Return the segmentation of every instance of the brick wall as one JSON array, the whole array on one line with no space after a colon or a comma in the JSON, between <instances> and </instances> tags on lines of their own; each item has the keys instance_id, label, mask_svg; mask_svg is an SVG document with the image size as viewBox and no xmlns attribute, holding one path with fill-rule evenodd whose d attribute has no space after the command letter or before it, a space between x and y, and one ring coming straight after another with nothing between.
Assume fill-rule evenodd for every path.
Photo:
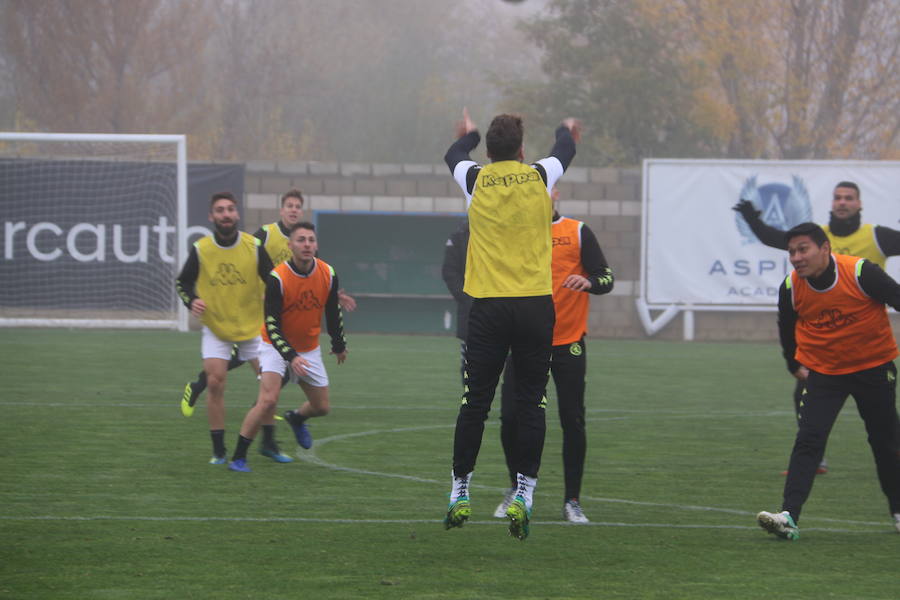
<instances>
[{"instance_id":1,"label":"brick wall","mask_svg":"<svg viewBox=\"0 0 900 600\"><path fill-rule=\"evenodd\" d=\"M280 195L295 186L304 192L309 218L317 210L464 213L464 200L445 165L254 161L247 164L245 229L252 232L262 224L277 220ZM599 168L571 167L558 185L561 194L560 213L586 222L595 233L616 278L615 290L609 295L592 298L589 328L591 337L612 338L646 338L635 307L640 278L641 172L639 168ZM694 312L694 339L730 341L777 341L775 313ZM659 339L678 340L684 337L684 316L683 312L654 337ZM895 330L900 329L900 317L892 314Z\"/></svg>"}]
</instances>

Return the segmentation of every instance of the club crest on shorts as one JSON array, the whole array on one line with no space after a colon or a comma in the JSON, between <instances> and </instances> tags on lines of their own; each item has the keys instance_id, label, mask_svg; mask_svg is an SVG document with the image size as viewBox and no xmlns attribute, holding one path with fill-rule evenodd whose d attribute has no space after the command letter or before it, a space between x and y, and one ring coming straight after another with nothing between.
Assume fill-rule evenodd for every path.
<instances>
[{"instance_id":1,"label":"club crest on shorts","mask_svg":"<svg viewBox=\"0 0 900 600\"><path fill-rule=\"evenodd\" d=\"M583 352L583 348L579 342L575 342L569 345L569 351L572 356L580 356Z\"/></svg>"},{"instance_id":2,"label":"club crest on shorts","mask_svg":"<svg viewBox=\"0 0 900 600\"><path fill-rule=\"evenodd\" d=\"M804 180L796 175L792 176L792 185L781 183L768 183L758 187L756 174L745 181L738 198L751 201L755 209L761 211L761 220L776 229L786 231L801 223L812 221L812 209L807 188ZM742 216L736 212L735 220L738 231L741 235L743 244L760 243Z\"/></svg>"}]
</instances>

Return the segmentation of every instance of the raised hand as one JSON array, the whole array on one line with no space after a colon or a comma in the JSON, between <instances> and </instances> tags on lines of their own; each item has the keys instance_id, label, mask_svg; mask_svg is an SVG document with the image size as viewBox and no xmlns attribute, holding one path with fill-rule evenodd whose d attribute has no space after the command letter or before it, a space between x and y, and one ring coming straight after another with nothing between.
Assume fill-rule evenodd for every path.
<instances>
[{"instance_id":1,"label":"raised hand","mask_svg":"<svg viewBox=\"0 0 900 600\"><path fill-rule=\"evenodd\" d=\"M582 125L579 119L572 118L567 118L561 124L570 130L573 140L577 143L579 143L581 138Z\"/></svg>"},{"instance_id":2,"label":"raised hand","mask_svg":"<svg viewBox=\"0 0 900 600\"><path fill-rule=\"evenodd\" d=\"M470 117L467 107L464 107L463 112L463 118L456 123L456 131L457 139L477 129L477 127Z\"/></svg>"}]
</instances>

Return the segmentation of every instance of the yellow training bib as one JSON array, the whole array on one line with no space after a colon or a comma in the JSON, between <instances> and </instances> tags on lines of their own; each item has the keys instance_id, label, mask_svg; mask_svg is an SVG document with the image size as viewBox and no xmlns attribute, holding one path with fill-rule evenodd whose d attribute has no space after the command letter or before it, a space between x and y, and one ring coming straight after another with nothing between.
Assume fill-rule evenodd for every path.
<instances>
[{"instance_id":1,"label":"yellow training bib","mask_svg":"<svg viewBox=\"0 0 900 600\"><path fill-rule=\"evenodd\" d=\"M199 274L196 285L196 293L207 305L201 320L220 340L235 342L251 339L259 335L263 320L263 303L264 285L258 274L258 238L240 231L238 241L231 247L220 247L212 236L207 236L195 242L199 263Z\"/></svg>"},{"instance_id":2,"label":"yellow training bib","mask_svg":"<svg viewBox=\"0 0 900 600\"><path fill-rule=\"evenodd\" d=\"M539 296L552 294L552 239L551 235L552 203L545 184L536 168L516 161L499 161L483 167L478 174L469 209L470 236L466 264L464 291L474 298Z\"/></svg>"},{"instance_id":3,"label":"yellow training bib","mask_svg":"<svg viewBox=\"0 0 900 600\"><path fill-rule=\"evenodd\" d=\"M881 251L876 242L874 226L870 224L862 224L856 232L848 236L837 236L831 232L828 225L824 225L823 228L829 239L833 253L864 258L884 269L886 264L886 257Z\"/></svg>"}]
</instances>

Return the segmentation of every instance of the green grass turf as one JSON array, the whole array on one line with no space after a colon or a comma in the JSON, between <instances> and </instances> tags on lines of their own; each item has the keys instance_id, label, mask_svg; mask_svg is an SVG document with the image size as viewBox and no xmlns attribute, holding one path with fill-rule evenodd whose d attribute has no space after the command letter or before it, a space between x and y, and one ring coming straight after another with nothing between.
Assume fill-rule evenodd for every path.
<instances>
[{"instance_id":1,"label":"green grass turf","mask_svg":"<svg viewBox=\"0 0 900 600\"><path fill-rule=\"evenodd\" d=\"M447 337L350 335L350 356L340 368L326 356L332 383L332 415L309 423L317 444L294 464L280 465L251 452L252 474L237 474L207 463L210 447L202 399L193 418L182 418L178 406L183 385L200 367L197 333L43 330L0 330L0 532L0 598L30 599L147 598L498 598L812 598L897 599L900 538L891 526L862 427L851 400L838 420L828 450L832 472L818 479L801 521L802 539L794 544L777 540L754 525L756 511L777 509L794 429L790 397L792 384L775 345L588 340L588 418L589 446L582 501L590 526L562 524L561 434L551 395L547 438L530 539L522 543L507 536L505 524L491 517L505 484L496 410L489 419L472 489L473 520L460 530L444 531L441 523L449 487L452 435L459 395L457 341ZM244 367L231 373L226 394L229 449L233 449L240 419L257 394L255 377ZM283 393L281 409L297 407L301 394L292 386ZM282 447L293 454L297 447L283 422L277 431Z\"/></svg>"}]
</instances>

